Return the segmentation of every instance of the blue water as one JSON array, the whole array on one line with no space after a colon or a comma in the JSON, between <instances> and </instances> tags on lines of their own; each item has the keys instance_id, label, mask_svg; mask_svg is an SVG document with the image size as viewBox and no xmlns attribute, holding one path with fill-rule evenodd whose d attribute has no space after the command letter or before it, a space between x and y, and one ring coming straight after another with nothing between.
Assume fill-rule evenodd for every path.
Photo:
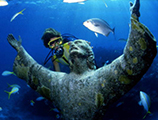
<instances>
[{"instance_id":1,"label":"blue water","mask_svg":"<svg viewBox=\"0 0 158 120\"><path fill-rule=\"evenodd\" d=\"M112 61L117 57L122 54L126 42L122 41L118 41L119 38L127 38L129 31L130 16L129 11L129 0L105 0L108 6L106 8L102 0L91 0L87 1L83 4L73 3L74 4L63 3L62 0L33 0L27 1L19 0L8 0L9 6L0 7L0 54L1 58L0 65L0 74L5 70L12 71L13 62L16 55L16 51L9 45L6 39L8 34L11 33L18 39L19 34L21 36L23 45L28 52L38 63L42 64L45 58L49 51L49 49L46 49L43 44L41 38L43 33L45 29L51 27L57 30L62 33L70 33L76 36L76 37L84 39L91 42L95 55L97 64L100 68L107 60ZM40 96L40 95L27 86L27 84L22 80L12 75L10 76L0 76L0 107L2 107L2 111L0 111L0 120L55 120L57 119L56 115L59 114L54 111L49 110L54 107L49 101L44 100L40 101L36 101L35 99ZM152 115L147 115L146 120L158 120L158 62L158 57L156 57L151 67L150 68L141 80L129 93L124 96L110 107L104 117L104 120L141 120L146 113L142 106L137 105L140 99L139 96L139 90L146 92L150 96L151 100L151 105L150 110L152 113ZM141 6L140 10L141 14L140 21L147 26L157 39L158 37L158 14L158 0L141 0ZM115 35L111 34L107 37L101 35L97 38L92 31L83 26L83 22L87 19L97 17L105 20L109 23L112 28L115 27ZM7 83L12 84L17 84L21 86L18 94L11 95L11 97L9 100L7 93L4 92L4 90L10 91L11 88L8 88ZM20 15L11 22L10 20L14 14L20 11L25 8L24 15ZM30 100L34 100L35 102L34 106L30 106ZM52 64L49 60L46 67L52 66ZM62 68L65 66L61 66Z\"/></svg>"}]
</instances>

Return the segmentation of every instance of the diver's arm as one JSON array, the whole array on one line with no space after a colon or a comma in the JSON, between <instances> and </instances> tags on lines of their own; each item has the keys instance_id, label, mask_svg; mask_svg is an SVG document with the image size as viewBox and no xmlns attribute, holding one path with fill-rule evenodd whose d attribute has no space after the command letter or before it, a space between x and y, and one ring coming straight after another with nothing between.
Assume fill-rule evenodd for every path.
<instances>
[{"instance_id":1,"label":"diver's arm","mask_svg":"<svg viewBox=\"0 0 158 120\"><path fill-rule=\"evenodd\" d=\"M15 59L13 67L13 70L17 77L18 77L26 81L30 87L37 91L38 92L43 96L50 100L51 100L51 93L53 93L54 87L57 88L57 83L61 76L62 77L66 73L56 72L50 71L50 70L37 63L26 51L21 44L21 42L16 40L13 36L14 35L9 34L7 39L10 44L18 53Z\"/></svg>"},{"instance_id":2,"label":"diver's arm","mask_svg":"<svg viewBox=\"0 0 158 120\"><path fill-rule=\"evenodd\" d=\"M133 13L131 16L131 25L130 32L127 43L125 47L123 55L122 55L116 59L110 64L101 68L96 71L99 76L97 77L99 78L103 78L100 80L100 84L102 87L101 92L102 90L105 98L106 98L106 102L110 102L115 101L121 96L128 92L142 77L144 75L151 65L157 53L156 42L155 38L154 37L148 29L148 28L144 26L144 25L137 21L138 19L137 17L133 16Z\"/></svg>"},{"instance_id":3,"label":"diver's arm","mask_svg":"<svg viewBox=\"0 0 158 120\"><path fill-rule=\"evenodd\" d=\"M60 67L58 62L54 60L53 56L52 59L52 60L55 70L56 71L60 72Z\"/></svg>"}]
</instances>

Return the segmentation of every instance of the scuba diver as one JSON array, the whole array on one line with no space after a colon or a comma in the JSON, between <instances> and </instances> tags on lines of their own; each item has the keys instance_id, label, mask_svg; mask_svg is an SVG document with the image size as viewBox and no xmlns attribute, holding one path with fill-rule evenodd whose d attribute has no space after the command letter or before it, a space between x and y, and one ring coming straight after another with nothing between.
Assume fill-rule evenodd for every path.
<instances>
[{"instance_id":1,"label":"scuba diver","mask_svg":"<svg viewBox=\"0 0 158 120\"><path fill-rule=\"evenodd\" d=\"M46 48L50 48L51 49L46 58L45 57L44 66L52 57L52 61L54 66L55 71L60 71L60 68L59 63L63 64L64 65L69 65L68 59L69 53L69 41L74 41L72 40L79 39L74 36L70 34L66 33L61 35L59 32L54 29L50 28L47 28L44 33L41 39L43 40L44 45ZM51 52L52 54L50 57Z\"/></svg>"}]
</instances>

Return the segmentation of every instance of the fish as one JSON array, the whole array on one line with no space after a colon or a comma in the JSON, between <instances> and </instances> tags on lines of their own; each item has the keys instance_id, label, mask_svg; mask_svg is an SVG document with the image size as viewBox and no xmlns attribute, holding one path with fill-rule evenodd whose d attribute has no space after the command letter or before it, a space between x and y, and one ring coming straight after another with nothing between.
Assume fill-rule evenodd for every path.
<instances>
[{"instance_id":1,"label":"fish","mask_svg":"<svg viewBox=\"0 0 158 120\"><path fill-rule=\"evenodd\" d=\"M19 85L15 84L9 85L11 84L7 83L8 85L8 87L12 87L13 88L14 87L21 88Z\"/></svg>"},{"instance_id":2,"label":"fish","mask_svg":"<svg viewBox=\"0 0 158 120\"><path fill-rule=\"evenodd\" d=\"M89 19L83 22L83 25L89 29L90 30L94 32L96 36L97 37L98 37L98 33L103 35L107 37L110 33L111 31L114 35L115 28L112 29L108 23L106 21L99 18L92 18L90 19Z\"/></svg>"},{"instance_id":3,"label":"fish","mask_svg":"<svg viewBox=\"0 0 158 120\"><path fill-rule=\"evenodd\" d=\"M104 66L108 65L110 63L108 59L104 64Z\"/></svg>"},{"instance_id":4,"label":"fish","mask_svg":"<svg viewBox=\"0 0 158 120\"><path fill-rule=\"evenodd\" d=\"M2 76L3 76L15 75L15 76L17 75L13 72L9 71L3 71Z\"/></svg>"},{"instance_id":5,"label":"fish","mask_svg":"<svg viewBox=\"0 0 158 120\"><path fill-rule=\"evenodd\" d=\"M27 88L28 86L30 89L30 85L27 84Z\"/></svg>"},{"instance_id":6,"label":"fish","mask_svg":"<svg viewBox=\"0 0 158 120\"><path fill-rule=\"evenodd\" d=\"M40 101L46 98L43 97L41 96L37 98L36 97L36 101Z\"/></svg>"},{"instance_id":7,"label":"fish","mask_svg":"<svg viewBox=\"0 0 158 120\"><path fill-rule=\"evenodd\" d=\"M123 41L127 42L128 40L129 39L121 38L117 40L119 41Z\"/></svg>"},{"instance_id":8,"label":"fish","mask_svg":"<svg viewBox=\"0 0 158 120\"><path fill-rule=\"evenodd\" d=\"M104 3L106 7L108 7L107 3L103 0Z\"/></svg>"},{"instance_id":9,"label":"fish","mask_svg":"<svg viewBox=\"0 0 158 120\"><path fill-rule=\"evenodd\" d=\"M150 98L145 92L141 91L140 92L140 100L139 105L142 105L147 113L144 115L143 120L149 112L150 115L151 113L149 110L151 103Z\"/></svg>"},{"instance_id":10,"label":"fish","mask_svg":"<svg viewBox=\"0 0 158 120\"><path fill-rule=\"evenodd\" d=\"M117 107L121 106L124 102L120 102L115 106Z\"/></svg>"},{"instance_id":11,"label":"fish","mask_svg":"<svg viewBox=\"0 0 158 120\"><path fill-rule=\"evenodd\" d=\"M22 12L26 9L24 9L19 12L13 15L13 16L10 21L11 22L20 14L24 15L23 14Z\"/></svg>"},{"instance_id":12,"label":"fish","mask_svg":"<svg viewBox=\"0 0 158 120\"><path fill-rule=\"evenodd\" d=\"M76 3L85 4L83 2L87 0L63 0L63 2L68 3Z\"/></svg>"},{"instance_id":13,"label":"fish","mask_svg":"<svg viewBox=\"0 0 158 120\"><path fill-rule=\"evenodd\" d=\"M14 87L13 87L10 92L8 91L3 91L7 93L8 93L8 99L10 99L11 94L13 94L18 93L19 89L20 88Z\"/></svg>"},{"instance_id":14,"label":"fish","mask_svg":"<svg viewBox=\"0 0 158 120\"><path fill-rule=\"evenodd\" d=\"M59 119L60 117L59 113L58 115L57 113L56 118Z\"/></svg>"},{"instance_id":15,"label":"fish","mask_svg":"<svg viewBox=\"0 0 158 120\"><path fill-rule=\"evenodd\" d=\"M59 113L61 112L56 108L51 108L50 111L54 110L52 111Z\"/></svg>"},{"instance_id":16,"label":"fish","mask_svg":"<svg viewBox=\"0 0 158 120\"><path fill-rule=\"evenodd\" d=\"M0 0L0 6L7 6L8 4L9 3L5 0Z\"/></svg>"},{"instance_id":17,"label":"fish","mask_svg":"<svg viewBox=\"0 0 158 120\"><path fill-rule=\"evenodd\" d=\"M1 106L0 109L1 112L3 110Z\"/></svg>"},{"instance_id":18,"label":"fish","mask_svg":"<svg viewBox=\"0 0 158 120\"><path fill-rule=\"evenodd\" d=\"M30 105L33 106L34 106L35 102L32 100L30 100Z\"/></svg>"}]
</instances>

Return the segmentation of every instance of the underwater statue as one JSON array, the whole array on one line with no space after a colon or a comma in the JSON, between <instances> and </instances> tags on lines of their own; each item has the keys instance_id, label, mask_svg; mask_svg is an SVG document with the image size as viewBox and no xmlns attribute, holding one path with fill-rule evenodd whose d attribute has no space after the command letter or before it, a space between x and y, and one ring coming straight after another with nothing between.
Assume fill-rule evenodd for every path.
<instances>
[{"instance_id":1,"label":"underwater statue","mask_svg":"<svg viewBox=\"0 0 158 120\"><path fill-rule=\"evenodd\" d=\"M58 72L52 71L44 67L36 62L26 51L21 44L21 41L17 41L12 34L9 34L7 39L11 46L17 51L17 55L14 62L13 69L14 73L20 78L26 81L29 86L33 89L39 93L44 97L53 102L60 111L63 119L70 120L83 120L102 119L108 106L112 104L124 95L136 85L152 64L153 60L157 54L156 41L154 37L148 29L148 28L139 22L138 19L140 15L139 10L139 0L135 0L135 4L130 3L131 9L131 26L129 35L127 43L125 47L122 55L115 59L112 63L102 67L95 69L94 55L91 47L86 41L79 39L71 42L69 51L70 53L69 59L71 72L70 73Z\"/></svg>"}]
</instances>

